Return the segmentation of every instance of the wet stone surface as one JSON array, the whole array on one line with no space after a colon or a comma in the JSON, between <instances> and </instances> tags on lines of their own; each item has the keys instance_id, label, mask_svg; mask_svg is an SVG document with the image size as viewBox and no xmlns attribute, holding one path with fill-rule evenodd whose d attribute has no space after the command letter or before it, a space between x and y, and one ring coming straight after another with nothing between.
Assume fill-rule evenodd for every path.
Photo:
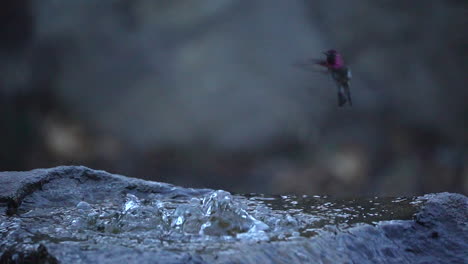
<instances>
[{"instance_id":1,"label":"wet stone surface","mask_svg":"<svg viewBox=\"0 0 468 264\"><path fill-rule=\"evenodd\" d=\"M468 259L468 205L468 199L464 195L443 193L410 198L385 198L337 199L321 196L271 196L254 194L236 195L220 190L182 188L167 184L140 180L93 170L83 167L59 167L26 172L0 172L0 263L137 263L422 263L466 263Z\"/></svg>"}]
</instances>

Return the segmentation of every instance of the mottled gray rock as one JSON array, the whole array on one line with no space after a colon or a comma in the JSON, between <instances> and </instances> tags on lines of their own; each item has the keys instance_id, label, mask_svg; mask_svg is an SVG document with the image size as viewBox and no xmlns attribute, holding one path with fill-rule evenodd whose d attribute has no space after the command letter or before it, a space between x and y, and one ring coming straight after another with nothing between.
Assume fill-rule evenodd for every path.
<instances>
[{"instance_id":1,"label":"mottled gray rock","mask_svg":"<svg viewBox=\"0 0 468 264\"><path fill-rule=\"evenodd\" d=\"M0 172L0 263L250 263L465 263L468 259L468 229L466 221L468 217L468 198L460 194L440 193L411 198L379 198L338 200L330 197L304 196L233 195L224 191L183 188L164 183L150 182L89 169L85 167L59 167L25 172Z\"/></svg>"}]
</instances>

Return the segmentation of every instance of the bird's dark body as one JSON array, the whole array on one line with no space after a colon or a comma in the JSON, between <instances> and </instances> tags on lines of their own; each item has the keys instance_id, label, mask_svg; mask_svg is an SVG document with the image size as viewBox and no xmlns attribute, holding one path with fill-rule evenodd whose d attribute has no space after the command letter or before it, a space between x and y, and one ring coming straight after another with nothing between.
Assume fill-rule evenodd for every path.
<instances>
[{"instance_id":1,"label":"bird's dark body","mask_svg":"<svg viewBox=\"0 0 468 264\"><path fill-rule=\"evenodd\" d=\"M326 68L330 74L333 80L336 84L338 89L338 105L341 107L348 103L351 107L352 103L349 84L351 77L351 73L350 69L346 66L342 57L336 50L332 49L322 53L326 54L326 59L322 60L312 60L313 64ZM302 64L296 64L301 67L308 66L308 64L300 63Z\"/></svg>"},{"instance_id":2,"label":"bird's dark body","mask_svg":"<svg viewBox=\"0 0 468 264\"><path fill-rule=\"evenodd\" d=\"M330 69L331 74L334 81L341 85L343 85L348 84L351 78L351 74L349 69L346 67L340 67L342 68L334 69Z\"/></svg>"},{"instance_id":3,"label":"bird's dark body","mask_svg":"<svg viewBox=\"0 0 468 264\"><path fill-rule=\"evenodd\" d=\"M327 56L325 61L319 62L318 64L327 68L331 74L334 81L337 85L338 91L338 105L341 107L348 103L351 107L352 103L350 92L349 84L351 77L351 72L348 67L346 67L343 59L337 51L333 49L323 53Z\"/></svg>"},{"instance_id":4,"label":"bird's dark body","mask_svg":"<svg viewBox=\"0 0 468 264\"><path fill-rule=\"evenodd\" d=\"M351 71L346 67L341 67L337 69L330 69L330 72L333 79L337 85L338 91L338 104L340 107L344 105L348 102L351 107L352 105L352 101L350 93L349 83L351 78Z\"/></svg>"}]
</instances>

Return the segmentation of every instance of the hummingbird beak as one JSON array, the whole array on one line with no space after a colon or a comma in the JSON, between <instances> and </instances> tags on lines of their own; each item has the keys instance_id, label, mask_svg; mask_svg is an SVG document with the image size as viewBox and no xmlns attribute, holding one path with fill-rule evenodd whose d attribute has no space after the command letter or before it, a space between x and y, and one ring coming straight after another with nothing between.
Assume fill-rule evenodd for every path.
<instances>
[{"instance_id":1,"label":"hummingbird beak","mask_svg":"<svg viewBox=\"0 0 468 264\"><path fill-rule=\"evenodd\" d=\"M329 52L322 52L323 54L328 56L329 54Z\"/></svg>"}]
</instances>

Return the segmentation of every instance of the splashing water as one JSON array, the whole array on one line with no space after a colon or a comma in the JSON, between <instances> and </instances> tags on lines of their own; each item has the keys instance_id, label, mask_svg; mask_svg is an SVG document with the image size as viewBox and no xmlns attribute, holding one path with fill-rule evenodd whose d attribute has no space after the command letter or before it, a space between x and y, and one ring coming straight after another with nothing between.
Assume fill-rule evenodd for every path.
<instances>
[{"instance_id":1,"label":"splashing water","mask_svg":"<svg viewBox=\"0 0 468 264\"><path fill-rule=\"evenodd\" d=\"M37 191L25 198L18 212L18 216L8 218L0 214L0 236L5 242L0 246L4 248L20 244L24 247L35 245L39 242L68 243L77 244L81 250L95 250L107 247L120 246L142 250L193 250L228 249L238 241L249 243L256 243L262 241L281 241L305 239L321 232L345 229L354 225L393 219L410 219L416 210L417 204L412 204L413 199L381 199L339 200L318 196L290 196L234 195L222 190L198 190L170 187L168 192L151 192L134 190L128 187L117 193L111 184L107 195L89 191L90 185L82 184L67 189L66 197L58 198L56 190L70 183L57 181L44 185L43 190ZM93 193L92 197L87 197L88 193Z\"/></svg>"}]
</instances>

